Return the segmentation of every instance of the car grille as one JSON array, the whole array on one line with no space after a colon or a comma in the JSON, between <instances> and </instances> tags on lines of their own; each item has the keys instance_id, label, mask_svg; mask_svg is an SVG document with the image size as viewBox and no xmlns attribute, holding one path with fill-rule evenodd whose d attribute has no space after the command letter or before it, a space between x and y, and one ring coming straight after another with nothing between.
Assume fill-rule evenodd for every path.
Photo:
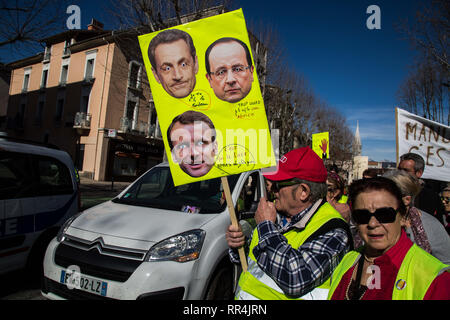
<instances>
[{"instance_id":1,"label":"car grille","mask_svg":"<svg viewBox=\"0 0 450 320\"><path fill-rule=\"evenodd\" d=\"M89 241L66 235L65 237L64 244L83 250L88 251L95 247L96 247L101 254L106 255L112 256L120 258L143 261L147 252L146 250L141 250L125 248L108 245L104 244L102 239L100 238L93 241Z\"/></svg>"},{"instance_id":2,"label":"car grille","mask_svg":"<svg viewBox=\"0 0 450 320\"><path fill-rule=\"evenodd\" d=\"M139 266L142 262L144 255L141 251L141 259L137 260L137 251L125 252L127 251L117 249L105 248L101 241L96 241L92 244L88 245L83 242L76 243L72 238L69 242L67 239L58 246L55 253L55 263L63 268L67 268L74 265L79 267L82 274L89 275L107 280L111 280L119 282L126 282L132 274Z\"/></svg>"}]
</instances>

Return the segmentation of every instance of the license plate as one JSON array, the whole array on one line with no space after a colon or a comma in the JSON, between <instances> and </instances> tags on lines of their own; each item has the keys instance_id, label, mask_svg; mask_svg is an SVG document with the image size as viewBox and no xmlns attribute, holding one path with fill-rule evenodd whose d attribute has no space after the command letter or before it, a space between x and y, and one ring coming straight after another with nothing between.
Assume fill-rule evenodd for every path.
<instances>
[{"instance_id":1,"label":"license plate","mask_svg":"<svg viewBox=\"0 0 450 320\"><path fill-rule=\"evenodd\" d=\"M76 289L95 294L102 296L106 296L107 292L108 283L103 281L84 276L78 272L75 272L71 270L62 270L61 272L60 283L66 284L69 289Z\"/></svg>"}]
</instances>

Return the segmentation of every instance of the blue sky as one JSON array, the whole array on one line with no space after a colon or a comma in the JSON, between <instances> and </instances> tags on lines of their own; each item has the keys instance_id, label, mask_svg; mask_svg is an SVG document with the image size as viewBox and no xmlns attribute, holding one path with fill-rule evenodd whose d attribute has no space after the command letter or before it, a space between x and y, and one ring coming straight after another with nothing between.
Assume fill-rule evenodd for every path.
<instances>
[{"instance_id":1,"label":"blue sky","mask_svg":"<svg viewBox=\"0 0 450 320\"><path fill-rule=\"evenodd\" d=\"M412 49L409 42L394 26L406 19L412 21L421 1L352 0L340 1L325 0L288 2L287 8L276 1L263 2L247 0L242 2L246 20L262 19L276 26L292 67L305 76L316 94L336 108L346 117L348 125L354 133L358 119L363 148L362 153L372 159L380 161L385 159L395 161L395 121L396 93L399 86L408 74L408 68L414 61L415 53ZM366 13L367 6L378 5L381 11L381 30L369 30L366 26L366 21L370 15Z\"/></svg>"},{"instance_id":2,"label":"blue sky","mask_svg":"<svg viewBox=\"0 0 450 320\"><path fill-rule=\"evenodd\" d=\"M289 65L305 76L314 92L321 98L337 109L346 117L348 126L354 133L358 119L363 146L362 153L372 159L380 161L385 159L395 161L395 120L396 92L408 73L408 68L414 61L415 52L411 48L410 43L396 30L395 25L406 19L412 21L421 1L417 0L340 0L325 0L273 1L241 0L238 7L242 7L247 21L256 25L262 22L272 25L279 33L281 43L285 49ZM71 2L79 5L81 10L81 27L85 29L92 17L105 22L109 18L104 6L105 1L76 0ZM381 12L381 30L369 30L366 26L366 21L370 15L365 12L369 5L379 5ZM0 53L0 60L10 62L3 49Z\"/></svg>"}]
</instances>

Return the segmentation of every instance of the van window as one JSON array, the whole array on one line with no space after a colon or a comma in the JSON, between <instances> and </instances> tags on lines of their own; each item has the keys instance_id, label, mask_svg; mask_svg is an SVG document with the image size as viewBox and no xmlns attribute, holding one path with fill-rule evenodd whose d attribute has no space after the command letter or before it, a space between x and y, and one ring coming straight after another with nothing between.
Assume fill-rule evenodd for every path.
<instances>
[{"instance_id":1,"label":"van window","mask_svg":"<svg viewBox=\"0 0 450 320\"><path fill-rule=\"evenodd\" d=\"M175 187L172 178L169 168L159 168L152 169L135 182L131 188L120 198L113 199L114 202L127 204L131 205L165 209L168 210L183 211L183 208L190 207L198 208L198 213L219 213L225 210L226 204L220 178L211 179L183 185ZM227 177L228 179L231 193L236 184L240 174Z\"/></svg>"},{"instance_id":2,"label":"van window","mask_svg":"<svg viewBox=\"0 0 450 320\"><path fill-rule=\"evenodd\" d=\"M29 165L28 156L23 154L7 152L2 151L0 154L0 200L9 199L14 199L28 197L32 196L33 192L32 187L33 185L32 180L32 176Z\"/></svg>"},{"instance_id":3,"label":"van window","mask_svg":"<svg viewBox=\"0 0 450 320\"><path fill-rule=\"evenodd\" d=\"M33 162L37 167L37 193L39 196L50 195L55 195L70 194L74 192L73 185L69 170L64 164L57 160L49 157L45 157L33 156Z\"/></svg>"}]
</instances>

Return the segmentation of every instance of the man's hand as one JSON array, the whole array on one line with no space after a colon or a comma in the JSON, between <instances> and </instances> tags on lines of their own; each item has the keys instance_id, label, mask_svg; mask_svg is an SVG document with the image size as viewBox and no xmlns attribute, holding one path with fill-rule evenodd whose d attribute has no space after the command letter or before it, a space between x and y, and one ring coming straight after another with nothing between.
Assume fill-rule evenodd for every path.
<instances>
[{"instance_id":1,"label":"man's hand","mask_svg":"<svg viewBox=\"0 0 450 320\"><path fill-rule=\"evenodd\" d=\"M226 233L226 239L229 247L233 249L237 249L245 245L245 237L241 229L241 226L236 227L232 225L230 225Z\"/></svg>"},{"instance_id":2,"label":"man's hand","mask_svg":"<svg viewBox=\"0 0 450 320\"><path fill-rule=\"evenodd\" d=\"M268 201L263 197L262 197L259 202L257 210L255 214L255 220L257 224L267 220L275 223L277 215L274 203Z\"/></svg>"}]
</instances>

